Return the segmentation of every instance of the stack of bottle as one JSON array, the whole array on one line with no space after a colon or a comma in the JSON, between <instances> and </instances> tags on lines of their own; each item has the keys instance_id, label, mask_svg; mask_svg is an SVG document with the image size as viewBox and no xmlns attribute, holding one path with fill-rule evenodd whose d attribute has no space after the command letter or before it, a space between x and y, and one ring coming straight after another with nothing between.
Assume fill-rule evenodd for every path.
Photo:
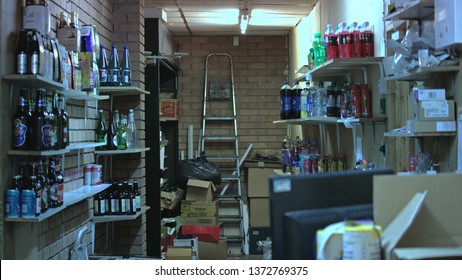
<instances>
[{"instance_id":1,"label":"stack of bottle","mask_svg":"<svg viewBox=\"0 0 462 280\"><path fill-rule=\"evenodd\" d=\"M138 144L137 131L135 121L134 112L133 108L128 110L128 118L126 114L120 114L118 110L111 111L109 115L109 124L107 127L103 110L99 108L97 125L95 131L95 142L104 143L106 145L99 147L99 149L116 150L122 150L136 148Z\"/></svg>"},{"instance_id":2,"label":"stack of bottle","mask_svg":"<svg viewBox=\"0 0 462 280\"><path fill-rule=\"evenodd\" d=\"M137 211L141 211L141 194L139 190L138 182L136 179L131 183L126 180L122 182L118 181L114 181L110 187L94 196L94 216L113 215L135 215Z\"/></svg>"},{"instance_id":3,"label":"stack of bottle","mask_svg":"<svg viewBox=\"0 0 462 280\"><path fill-rule=\"evenodd\" d=\"M121 63L119 60L117 52L116 46L117 45L113 44L111 50L109 61L108 61L104 44L100 46L100 52L98 61L100 84L102 86L131 86L131 64L130 62L128 46L124 46L124 48Z\"/></svg>"},{"instance_id":4,"label":"stack of bottle","mask_svg":"<svg viewBox=\"0 0 462 280\"><path fill-rule=\"evenodd\" d=\"M307 139L302 141L297 135L293 141L287 137L283 141L281 153L282 172L286 174L298 175L299 174L310 174L343 171L347 170L346 156L344 154L334 155L336 154L325 155L320 153L320 149L316 139L311 140Z\"/></svg>"},{"instance_id":5,"label":"stack of bottle","mask_svg":"<svg viewBox=\"0 0 462 280\"><path fill-rule=\"evenodd\" d=\"M5 195L5 216L10 218L23 217L29 218L36 217L45 212L50 208L56 208L62 206L64 202L64 178L60 163L58 159L50 158L48 163L42 161L27 163L20 166L18 175L14 176L13 184L11 188L7 189Z\"/></svg>"},{"instance_id":6,"label":"stack of bottle","mask_svg":"<svg viewBox=\"0 0 462 280\"><path fill-rule=\"evenodd\" d=\"M36 90L35 100L31 97L27 89L23 87L20 91L16 112L13 118L12 137L12 145L14 150L26 150L39 151L64 149L70 144L69 133L69 123L65 106L63 95L56 91L48 92L44 89L40 88Z\"/></svg>"}]
</instances>

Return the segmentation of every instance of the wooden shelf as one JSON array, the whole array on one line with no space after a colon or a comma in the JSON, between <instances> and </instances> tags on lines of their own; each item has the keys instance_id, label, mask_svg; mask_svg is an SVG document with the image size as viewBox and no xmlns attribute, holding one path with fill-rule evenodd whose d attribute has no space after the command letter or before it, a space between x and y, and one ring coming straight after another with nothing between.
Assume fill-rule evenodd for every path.
<instances>
[{"instance_id":1,"label":"wooden shelf","mask_svg":"<svg viewBox=\"0 0 462 280\"><path fill-rule=\"evenodd\" d=\"M405 8L400 8L396 11L387 15L383 18L383 22L384 21L405 20L410 19L418 20L429 17L429 20L431 15L433 19L434 11L434 0L420 0Z\"/></svg>"},{"instance_id":2,"label":"wooden shelf","mask_svg":"<svg viewBox=\"0 0 462 280\"><path fill-rule=\"evenodd\" d=\"M95 151L94 153L97 155L112 155L125 154L129 154L145 152L150 150L149 146L144 148L137 148L122 150L105 150Z\"/></svg>"},{"instance_id":3,"label":"wooden shelf","mask_svg":"<svg viewBox=\"0 0 462 280\"><path fill-rule=\"evenodd\" d=\"M302 125L307 124L340 124L342 123L347 125L349 124L376 123L386 122L386 117L370 118L360 118L344 119L333 117L308 117L310 118L291 119L285 120L281 120L273 121L274 124L298 124Z\"/></svg>"},{"instance_id":4,"label":"wooden shelf","mask_svg":"<svg viewBox=\"0 0 462 280\"><path fill-rule=\"evenodd\" d=\"M390 81L396 80L401 81L408 81L425 80L430 78L436 74L443 73L455 72L459 71L460 67L459 65L453 65L449 66L445 66L427 67L421 67L414 71L405 73L402 73L387 77L385 77L385 80Z\"/></svg>"},{"instance_id":5,"label":"wooden shelf","mask_svg":"<svg viewBox=\"0 0 462 280\"><path fill-rule=\"evenodd\" d=\"M148 206L141 206L141 211L137 211L135 215L111 215L97 216L93 216L92 221L94 223L99 223L112 222L130 220L134 220L136 219L150 209L150 207Z\"/></svg>"},{"instance_id":6,"label":"wooden shelf","mask_svg":"<svg viewBox=\"0 0 462 280\"><path fill-rule=\"evenodd\" d=\"M19 83L23 86L27 86L37 88L43 88L51 90L58 90L63 94L65 98L77 100L83 100L87 101L108 99L108 96L104 96L94 95L84 91L78 91L73 89L69 89L64 86L64 84L47 79L42 76L38 75L21 75L13 74L11 75L6 75L2 77L5 80L14 83Z\"/></svg>"},{"instance_id":7,"label":"wooden shelf","mask_svg":"<svg viewBox=\"0 0 462 280\"><path fill-rule=\"evenodd\" d=\"M455 132L443 132L423 133L417 133L399 132L388 132L384 133L385 138L386 137L408 137L412 138L423 137L442 137L451 136L455 136L458 134Z\"/></svg>"},{"instance_id":8,"label":"wooden shelf","mask_svg":"<svg viewBox=\"0 0 462 280\"><path fill-rule=\"evenodd\" d=\"M112 185L110 184L100 184L102 185L88 186L83 186L77 189L64 193L63 201L63 205L57 208L50 208L47 212L43 213L36 217L26 218L27 217L10 218L6 217L4 218L6 222L40 222L54 215L59 213L67 208L88 198L92 197L96 194L106 189Z\"/></svg>"},{"instance_id":9,"label":"wooden shelf","mask_svg":"<svg viewBox=\"0 0 462 280\"><path fill-rule=\"evenodd\" d=\"M140 87L130 86L108 87L110 86L106 87L101 87L99 88L100 94L116 96L127 96L142 95L142 94L146 95L150 94L150 92L139 88Z\"/></svg>"},{"instance_id":10,"label":"wooden shelf","mask_svg":"<svg viewBox=\"0 0 462 280\"><path fill-rule=\"evenodd\" d=\"M18 150L8 150L7 154L9 155L20 156L39 156L37 157L53 156L62 155L70 152L70 151L82 149L93 148L106 145L104 144L106 143L88 142L78 142L74 143L71 143L68 147L64 149L54 150L40 151Z\"/></svg>"}]
</instances>

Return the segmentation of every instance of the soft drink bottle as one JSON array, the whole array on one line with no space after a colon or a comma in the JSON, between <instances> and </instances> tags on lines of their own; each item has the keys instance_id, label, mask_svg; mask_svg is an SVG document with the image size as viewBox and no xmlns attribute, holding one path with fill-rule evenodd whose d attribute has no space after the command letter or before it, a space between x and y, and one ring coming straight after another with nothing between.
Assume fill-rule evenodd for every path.
<instances>
[{"instance_id":1,"label":"soft drink bottle","mask_svg":"<svg viewBox=\"0 0 462 280\"><path fill-rule=\"evenodd\" d=\"M301 117L301 93L303 89L299 83L300 82L295 82L291 92L292 93L291 102L291 118L293 119L297 119Z\"/></svg>"},{"instance_id":2,"label":"soft drink bottle","mask_svg":"<svg viewBox=\"0 0 462 280\"><path fill-rule=\"evenodd\" d=\"M300 111L300 116L301 118L305 118L309 115L307 115L307 111L308 95L309 91L308 87L304 87L302 91L301 90L300 106L301 112Z\"/></svg>"},{"instance_id":3,"label":"soft drink bottle","mask_svg":"<svg viewBox=\"0 0 462 280\"><path fill-rule=\"evenodd\" d=\"M355 57L354 50L354 43L353 38L355 30L357 26L357 22L352 22L347 28L347 47L348 57L350 58Z\"/></svg>"},{"instance_id":4,"label":"soft drink bottle","mask_svg":"<svg viewBox=\"0 0 462 280\"><path fill-rule=\"evenodd\" d=\"M326 29L324 36L325 47L326 51L326 60L329 61L329 60L337 58L338 45L337 42L337 37L335 33L331 24L327 24Z\"/></svg>"},{"instance_id":5,"label":"soft drink bottle","mask_svg":"<svg viewBox=\"0 0 462 280\"><path fill-rule=\"evenodd\" d=\"M359 29L364 39L364 56L367 57L374 57L374 37L372 29L368 22L367 21L365 22L359 26Z\"/></svg>"},{"instance_id":6,"label":"soft drink bottle","mask_svg":"<svg viewBox=\"0 0 462 280\"><path fill-rule=\"evenodd\" d=\"M357 22L353 22L350 26L350 32L352 41L353 49L353 57L363 57L364 55L362 49L363 41L362 43L361 34Z\"/></svg>"},{"instance_id":7,"label":"soft drink bottle","mask_svg":"<svg viewBox=\"0 0 462 280\"><path fill-rule=\"evenodd\" d=\"M284 82L282 87L280 90L280 105L281 103L280 112L280 118L283 120L292 118L291 117L291 89L288 83L289 82Z\"/></svg>"},{"instance_id":8,"label":"soft drink bottle","mask_svg":"<svg viewBox=\"0 0 462 280\"><path fill-rule=\"evenodd\" d=\"M326 61L326 51L323 40L322 40L320 31L319 33L318 31L316 34L315 32L315 38L313 43L314 55L314 67L317 67Z\"/></svg>"},{"instance_id":9,"label":"soft drink bottle","mask_svg":"<svg viewBox=\"0 0 462 280\"><path fill-rule=\"evenodd\" d=\"M336 32L335 32L337 36L338 40L338 57L341 58L348 58L350 57L349 48L349 42L350 38L349 34L347 30L346 23L342 22L337 25Z\"/></svg>"}]
</instances>

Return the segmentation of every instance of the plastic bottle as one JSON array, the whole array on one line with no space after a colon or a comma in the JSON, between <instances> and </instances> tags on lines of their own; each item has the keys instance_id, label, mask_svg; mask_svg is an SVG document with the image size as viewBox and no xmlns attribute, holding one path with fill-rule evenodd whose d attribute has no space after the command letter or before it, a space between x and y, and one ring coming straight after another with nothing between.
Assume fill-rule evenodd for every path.
<instances>
[{"instance_id":1,"label":"plastic bottle","mask_svg":"<svg viewBox=\"0 0 462 280\"><path fill-rule=\"evenodd\" d=\"M342 23L339 23L336 29L336 33L338 37L338 57L341 58L350 58L351 56L350 45L351 40L350 35L347 30L347 27L345 22L340 22Z\"/></svg>"},{"instance_id":2,"label":"plastic bottle","mask_svg":"<svg viewBox=\"0 0 462 280\"><path fill-rule=\"evenodd\" d=\"M351 109L351 86L349 82L345 82L342 88L342 90L340 102L340 115L342 119L350 118L352 116Z\"/></svg>"},{"instance_id":3,"label":"plastic bottle","mask_svg":"<svg viewBox=\"0 0 462 280\"><path fill-rule=\"evenodd\" d=\"M326 117L327 113L326 111L327 107L327 92L325 88L324 87L324 82L320 80L316 95L314 99L315 115L317 117Z\"/></svg>"},{"instance_id":4,"label":"plastic bottle","mask_svg":"<svg viewBox=\"0 0 462 280\"><path fill-rule=\"evenodd\" d=\"M299 82L295 82L291 92L292 93L291 98L291 118L294 119L299 119L301 116L301 93L303 89Z\"/></svg>"},{"instance_id":5,"label":"plastic bottle","mask_svg":"<svg viewBox=\"0 0 462 280\"><path fill-rule=\"evenodd\" d=\"M359 26L359 30L361 34L361 37L365 38L364 39L364 56L367 57L374 57L374 37L373 33L372 28L369 24L370 23L366 21Z\"/></svg>"},{"instance_id":6,"label":"plastic bottle","mask_svg":"<svg viewBox=\"0 0 462 280\"><path fill-rule=\"evenodd\" d=\"M372 116L372 105L371 94L368 88L367 84L362 84L361 87L361 117L364 118L371 118Z\"/></svg>"},{"instance_id":7,"label":"plastic bottle","mask_svg":"<svg viewBox=\"0 0 462 280\"><path fill-rule=\"evenodd\" d=\"M311 83L308 80L305 85L305 89L307 93L307 97L306 112L306 117L311 117L313 112L313 95Z\"/></svg>"},{"instance_id":8,"label":"plastic bottle","mask_svg":"<svg viewBox=\"0 0 462 280\"><path fill-rule=\"evenodd\" d=\"M347 32L346 38L347 46L347 54L349 58L355 57L354 50L354 41L353 37L355 33L354 33L357 26L357 22L354 22L349 25L348 25L346 30Z\"/></svg>"},{"instance_id":9,"label":"plastic bottle","mask_svg":"<svg viewBox=\"0 0 462 280\"><path fill-rule=\"evenodd\" d=\"M324 36L324 40L326 52L326 60L329 61L329 60L337 58L338 54L337 55L338 48L337 37L331 24L327 24Z\"/></svg>"},{"instance_id":10,"label":"plastic bottle","mask_svg":"<svg viewBox=\"0 0 462 280\"><path fill-rule=\"evenodd\" d=\"M326 111L326 115L329 117L336 117L336 92L335 90L336 86L335 82L332 82L332 84L328 86L327 91L327 98Z\"/></svg>"},{"instance_id":11,"label":"plastic bottle","mask_svg":"<svg viewBox=\"0 0 462 280\"><path fill-rule=\"evenodd\" d=\"M314 68L314 49L312 48L310 48L308 56L308 69L310 70Z\"/></svg>"},{"instance_id":12,"label":"plastic bottle","mask_svg":"<svg viewBox=\"0 0 462 280\"><path fill-rule=\"evenodd\" d=\"M316 139L313 139L311 142L311 154L320 154L320 148Z\"/></svg>"},{"instance_id":13,"label":"plastic bottle","mask_svg":"<svg viewBox=\"0 0 462 280\"><path fill-rule=\"evenodd\" d=\"M287 137L288 138L284 138L282 145L281 154L281 168L283 173L290 173L291 165L291 156L290 139Z\"/></svg>"},{"instance_id":14,"label":"plastic bottle","mask_svg":"<svg viewBox=\"0 0 462 280\"><path fill-rule=\"evenodd\" d=\"M326 61L326 51L323 40L322 39L320 31L314 34L315 38L313 43L314 57L314 65L315 69L317 67Z\"/></svg>"},{"instance_id":15,"label":"plastic bottle","mask_svg":"<svg viewBox=\"0 0 462 280\"><path fill-rule=\"evenodd\" d=\"M280 90L280 105L281 103L280 112L280 118L283 120L292 118L291 117L291 89L288 83L289 82L284 82L282 87Z\"/></svg>"},{"instance_id":16,"label":"plastic bottle","mask_svg":"<svg viewBox=\"0 0 462 280\"><path fill-rule=\"evenodd\" d=\"M300 116L302 118L307 118L307 113L308 97L309 89L305 86L301 92L300 105L300 111L301 109Z\"/></svg>"},{"instance_id":17,"label":"plastic bottle","mask_svg":"<svg viewBox=\"0 0 462 280\"><path fill-rule=\"evenodd\" d=\"M348 30L350 34L352 47L351 49L352 53L352 57L363 57L364 55L361 49L362 42L361 41L361 36L360 31L359 31L357 22L354 22L348 26Z\"/></svg>"}]
</instances>

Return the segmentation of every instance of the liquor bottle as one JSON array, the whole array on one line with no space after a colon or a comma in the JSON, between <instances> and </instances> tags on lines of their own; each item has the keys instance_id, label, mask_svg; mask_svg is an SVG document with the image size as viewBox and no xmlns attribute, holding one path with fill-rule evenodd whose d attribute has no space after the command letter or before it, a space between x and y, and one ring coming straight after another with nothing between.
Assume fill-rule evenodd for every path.
<instances>
[{"instance_id":1,"label":"liquor bottle","mask_svg":"<svg viewBox=\"0 0 462 280\"><path fill-rule=\"evenodd\" d=\"M134 180L133 185L133 190L135 197L135 201L136 211L141 211L141 194L139 190L139 187L138 180Z\"/></svg>"},{"instance_id":2,"label":"liquor bottle","mask_svg":"<svg viewBox=\"0 0 462 280\"><path fill-rule=\"evenodd\" d=\"M38 151L47 149L49 145L48 138L48 134L47 130L48 128L45 116L45 113L43 109L45 89L37 89L35 109L32 117L31 128L32 137L30 143L30 150L36 150Z\"/></svg>"},{"instance_id":3,"label":"liquor bottle","mask_svg":"<svg viewBox=\"0 0 462 280\"><path fill-rule=\"evenodd\" d=\"M129 109L128 122L126 134L127 136L127 148L129 149L138 147L137 146L137 131L135 122L134 113L133 109Z\"/></svg>"},{"instance_id":4,"label":"liquor bottle","mask_svg":"<svg viewBox=\"0 0 462 280\"><path fill-rule=\"evenodd\" d=\"M131 84L131 64L129 56L128 46L124 46L124 48L121 66L121 85L124 86L130 86Z\"/></svg>"},{"instance_id":5,"label":"liquor bottle","mask_svg":"<svg viewBox=\"0 0 462 280\"><path fill-rule=\"evenodd\" d=\"M21 30L19 34L19 36L16 51L16 73L22 75L27 74L28 72L28 35L26 30Z\"/></svg>"},{"instance_id":6,"label":"liquor bottle","mask_svg":"<svg viewBox=\"0 0 462 280\"><path fill-rule=\"evenodd\" d=\"M103 111L104 110L100 109L98 111L98 120L97 125L95 131L95 142L100 143L107 143L107 129ZM98 147L98 149L106 149L105 145L101 147Z\"/></svg>"},{"instance_id":7,"label":"liquor bottle","mask_svg":"<svg viewBox=\"0 0 462 280\"><path fill-rule=\"evenodd\" d=\"M62 149L66 148L69 144L69 123L67 113L65 110L65 104L63 96L60 94L58 97L58 108L60 112L61 123L60 128L59 134L60 136L60 148Z\"/></svg>"},{"instance_id":8,"label":"liquor bottle","mask_svg":"<svg viewBox=\"0 0 462 280\"><path fill-rule=\"evenodd\" d=\"M57 203L58 207L63 205L64 193L64 177L61 169L61 165L58 159L55 162L55 177L58 185L57 186Z\"/></svg>"},{"instance_id":9,"label":"liquor bottle","mask_svg":"<svg viewBox=\"0 0 462 280\"><path fill-rule=\"evenodd\" d=\"M117 127L116 133L117 137L117 149L119 150L123 150L127 149L127 139L126 128L124 120L124 116L122 115L119 119L119 123Z\"/></svg>"},{"instance_id":10,"label":"liquor bottle","mask_svg":"<svg viewBox=\"0 0 462 280\"><path fill-rule=\"evenodd\" d=\"M109 119L110 121L109 126L107 130L107 149L110 150L116 150L117 148L117 137L116 133L115 116L111 111L110 114Z\"/></svg>"},{"instance_id":11,"label":"liquor bottle","mask_svg":"<svg viewBox=\"0 0 462 280\"><path fill-rule=\"evenodd\" d=\"M59 106L58 93L54 90L53 95L52 112L54 116L54 121L52 133L52 149L56 150L61 149L62 145L62 120L61 111L59 110Z\"/></svg>"},{"instance_id":12,"label":"liquor bottle","mask_svg":"<svg viewBox=\"0 0 462 280\"><path fill-rule=\"evenodd\" d=\"M28 72L34 75L35 75L39 74L40 64L40 49L38 40L38 36L39 36L37 31L34 31L31 37L32 37L31 41L30 42L29 55Z\"/></svg>"},{"instance_id":13,"label":"liquor bottle","mask_svg":"<svg viewBox=\"0 0 462 280\"><path fill-rule=\"evenodd\" d=\"M103 44L101 44L100 47L100 53L98 62L99 74L100 86L107 86L108 84L108 64L106 52L105 48Z\"/></svg>"},{"instance_id":14,"label":"liquor bottle","mask_svg":"<svg viewBox=\"0 0 462 280\"><path fill-rule=\"evenodd\" d=\"M18 103L16 113L13 119L13 150L25 150L27 146L27 142L30 141L30 129L27 128L30 126L31 119L31 115L29 111L27 96L27 89L24 88L20 90L20 94Z\"/></svg>"},{"instance_id":15,"label":"liquor bottle","mask_svg":"<svg viewBox=\"0 0 462 280\"><path fill-rule=\"evenodd\" d=\"M111 86L120 86L120 68L118 56L116 46L114 43L112 46L112 48L109 63L107 68L108 74L108 85Z\"/></svg>"},{"instance_id":16,"label":"liquor bottle","mask_svg":"<svg viewBox=\"0 0 462 280\"><path fill-rule=\"evenodd\" d=\"M39 216L41 213L41 205L42 197L41 199L42 188L41 184L38 181L36 176L34 175L33 174L30 178L30 182L31 186L35 193L35 216Z\"/></svg>"}]
</instances>

